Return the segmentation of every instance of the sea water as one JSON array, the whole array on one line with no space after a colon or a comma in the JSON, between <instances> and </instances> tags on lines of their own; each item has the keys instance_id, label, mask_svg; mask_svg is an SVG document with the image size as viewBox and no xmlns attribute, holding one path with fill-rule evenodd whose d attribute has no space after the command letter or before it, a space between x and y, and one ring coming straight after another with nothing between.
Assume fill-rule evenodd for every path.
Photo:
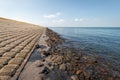
<instances>
[{"instance_id":1,"label":"sea water","mask_svg":"<svg viewBox=\"0 0 120 80\"><path fill-rule=\"evenodd\" d=\"M50 29L51 29L59 34L64 38L68 40L69 40L69 41L75 49L76 48L77 48L82 51L88 54L98 55L106 58L109 60L113 60L116 63L120 64L120 28L118 27L50 27Z\"/></svg>"}]
</instances>

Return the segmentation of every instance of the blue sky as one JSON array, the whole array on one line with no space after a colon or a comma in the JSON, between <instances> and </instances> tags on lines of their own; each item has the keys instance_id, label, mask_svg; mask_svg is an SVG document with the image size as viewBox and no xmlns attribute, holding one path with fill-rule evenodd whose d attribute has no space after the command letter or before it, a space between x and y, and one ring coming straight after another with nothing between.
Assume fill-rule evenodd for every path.
<instances>
[{"instance_id":1,"label":"blue sky","mask_svg":"<svg viewBox=\"0 0 120 80\"><path fill-rule=\"evenodd\" d=\"M32 23L37 24L48 27L48 26L57 27L94 27L120 27L120 0L0 0L0 16L3 17L7 18L14 19L18 20Z\"/></svg>"}]
</instances>

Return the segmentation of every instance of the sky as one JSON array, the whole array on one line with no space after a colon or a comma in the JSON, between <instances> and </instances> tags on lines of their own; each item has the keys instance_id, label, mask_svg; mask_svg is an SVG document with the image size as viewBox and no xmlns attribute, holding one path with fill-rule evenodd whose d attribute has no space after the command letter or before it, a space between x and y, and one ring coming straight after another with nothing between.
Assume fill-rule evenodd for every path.
<instances>
[{"instance_id":1,"label":"sky","mask_svg":"<svg viewBox=\"0 0 120 80\"><path fill-rule=\"evenodd\" d=\"M120 0L0 0L0 17L8 18L31 23L44 26L47 27L120 27Z\"/></svg>"}]
</instances>

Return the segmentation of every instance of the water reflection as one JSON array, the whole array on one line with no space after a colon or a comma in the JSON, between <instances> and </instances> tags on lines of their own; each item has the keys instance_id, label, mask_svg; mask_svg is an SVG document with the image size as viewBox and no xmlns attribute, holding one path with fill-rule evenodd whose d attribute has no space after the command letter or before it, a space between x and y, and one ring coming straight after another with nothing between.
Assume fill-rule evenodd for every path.
<instances>
[{"instance_id":1,"label":"water reflection","mask_svg":"<svg viewBox=\"0 0 120 80\"><path fill-rule=\"evenodd\" d=\"M90 54L97 54L103 56L105 56L107 58L115 59L120 61L119 56L120 58L120 28L80 28L76 27L75 29L75 27L71 28L65 27L66 28L61 27L57 28L50 28L61 35L65 38L69 39L73 45L74 47L78 48L83 51Z\"/></svg>"}]
</instances>

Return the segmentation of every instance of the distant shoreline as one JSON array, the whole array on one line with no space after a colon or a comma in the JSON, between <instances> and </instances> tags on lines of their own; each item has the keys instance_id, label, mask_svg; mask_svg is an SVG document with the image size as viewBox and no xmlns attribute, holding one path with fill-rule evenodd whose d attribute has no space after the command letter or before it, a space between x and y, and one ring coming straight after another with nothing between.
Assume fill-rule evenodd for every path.
<instances>
[{"instance_id":1,"label":"distant shoreline","mask_svg":"<svg viewBox=\"0 0 120 80\"><path fill-rule=\"evenodd\" d=\"M93 28L98 29L102 29L100 28L108 29L112 29L116 28L120 29L120 27L76 27L72 26L74 27L62 27L65 28L84 28L87 29L85 28L91 29L95 29ZM47 27L50 28L63 28L61 27Z\"/></svg>"}]
</instances>

